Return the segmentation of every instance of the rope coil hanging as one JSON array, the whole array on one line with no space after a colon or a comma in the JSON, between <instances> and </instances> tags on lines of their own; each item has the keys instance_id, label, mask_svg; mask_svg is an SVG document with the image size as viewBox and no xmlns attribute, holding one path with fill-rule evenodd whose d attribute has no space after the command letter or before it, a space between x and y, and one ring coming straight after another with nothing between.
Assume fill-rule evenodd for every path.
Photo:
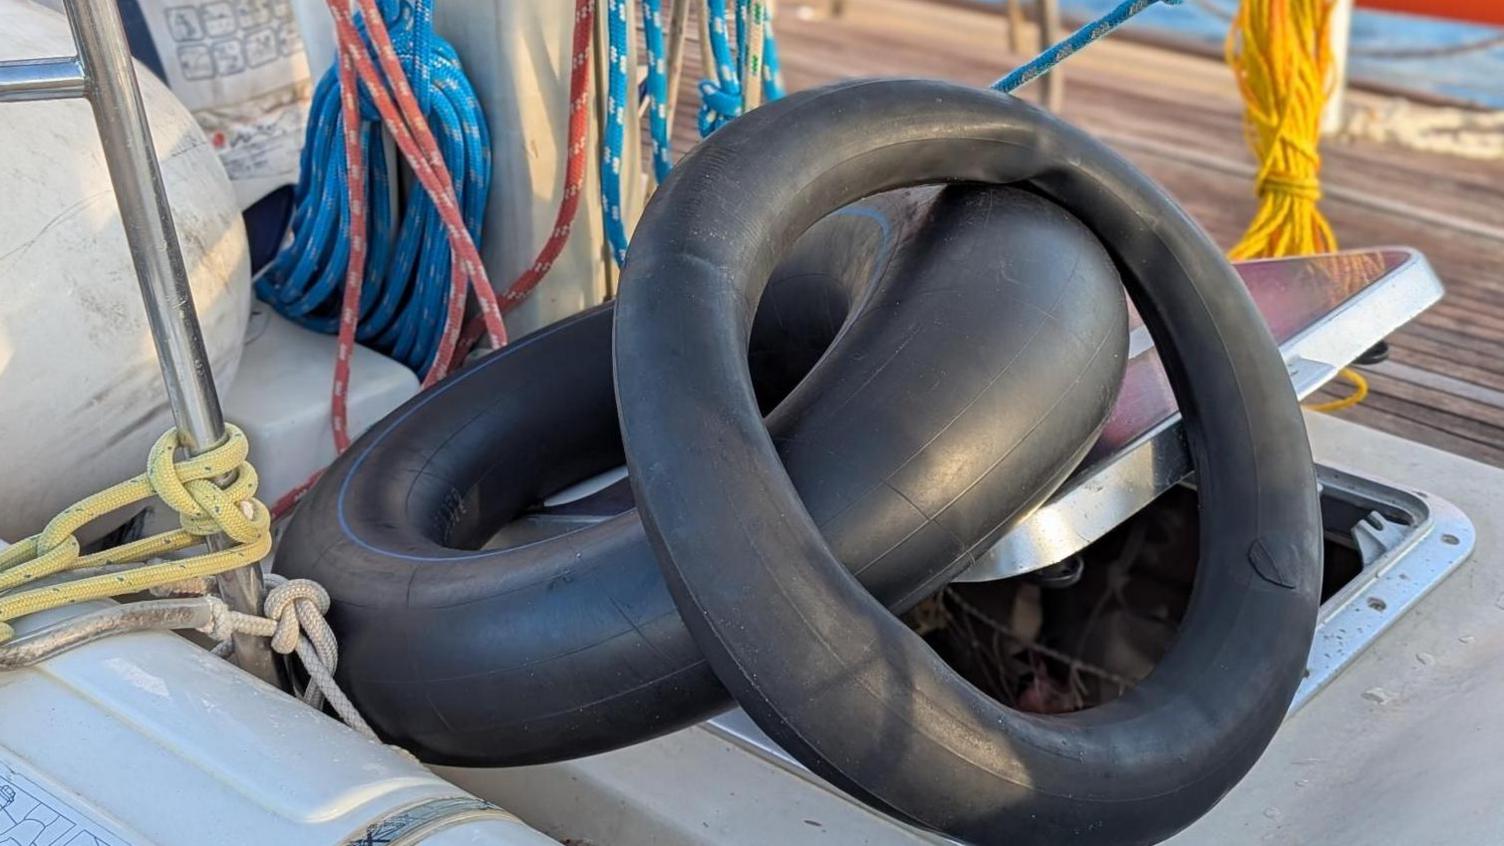
<instances>
[{"instance_id":1,"label":"rope coil hanging","mask_svg":"<svg viewBox=\"0 0 1504 846\"><path fill-rule=\"evenodd\" d=\"M489 335L494 347L504 346L508 338L500 315L525 300L551 269L568 240L584 186L588 131L590 40L594 23L594 0L576 0L571 48L567 158L562 199L550 234L529 266L501 293L493 292L469 229L455 211L461 206L445 164L446 154L437 145L374 0L362 0L361 27L348 8L331 1L340 55L321 87L338 79L342 125L358 125L361 107L374 106L380 122L367 127L377 140L384 123L424 191L413 195L427 200L422 209L434 209L449 241L450 281L442 332L423 379L426 388L462 363L467 353L483 335ZM338 326L339 337L331 402L331 426L337 451L342 452L349 446L347 407L350 362L360 323L373 297L365 292L367 187L363 179L346 179L345 184L345 240L349 247ZM345 132L343 173L363 173L365 150L371 137ZM318 480L321 470L282 496L273 506L274 515L285 515ZM461 327L468 286L475 291L481 312ZM383 144L371 144L374 174L385 172ZM373 205L378 223L384 215L386 190L376 190ZM380 232L372 232L377 254L386 248ZM422 31L421 20L416 14L408 29ZM380 71L370 58L373 50L381 62ZM424 15L430 14L424 0L419 0ZM358 77L361 97L354 97ZM310 125L310 148L316 135Z\"/></svg>"},{"instance_id":2,"label":"rope coil hanging","mask_svg":"<svg viewBox=\"0 0 1504 846\"><path fill-rule=\"evenodd\" d=\"M1245 105L1244 122L1246 140L1259 165L1254 184L1259 206L1243 235L1227 254L1233 260L1293 256L1336 251L1338 239L1318 205L1321 198L1319 142L1323 109L1335 79L1335 62L1330 39L1332 0L1242 0L1225 42L1225 58L1235 77ZM1309 406L1313 410L1331 412L1357 405L1368 393L1368 382L1351 367L1341 369L1338 376L1352 385L1351 393L1339 399Z\"/></svg>"},{"instance_id":3,"label":"rope coil hanging","mask_svg":"<svg viewBox=\"0 0 1504 846\"><path fill-rule=\"evenodd\" d=\"M1321 197L1319 141L1322 110L1334 78L1334 63L1329 34L1331 0L1243 0L1225 43L1226 59L1233 72L1245 104L1244 121L1246 139L1259 164L1255 188L1260 203L1252 221L1228 256L1235 260L1326 252L1336 249L1336 237L1317 204Z\"/></svg>"},{"instance_id":4,"label":"rope coil hanging","mask_svg":"<svg viewBox=\"0 0 1504 846\"><path fill-rule=\"evenodd\" d=\"M422 373L434 367L453 262L445 227L433 200L423 191L412 192L401 206L393 207L391 175L382 139L381 118L369 85L362 87L353 116L344 109L345 85L336 66L324 74L315 91L302 159L290 241L257 281L257 293L285 316L319 332L335 333L341 319L339 282L353 263L366 281L360 300L356 338ZM388 27L397 63L410 81L415 110L435 128L438 151L451 172L451 181L469 238L479 241L491 181L490 136L475 93L452 46L433 32L430 0L382 0L379 15L367 15L355 21L363 46L372 43L371 21L378 18ZM350 125L369 158L369 166L354 167L341 153ZM346 182L359 182L372 200L364 221L347 199ZM369 249L358 249L356 233L367 241Z\"/></svg>"}]
</instances>

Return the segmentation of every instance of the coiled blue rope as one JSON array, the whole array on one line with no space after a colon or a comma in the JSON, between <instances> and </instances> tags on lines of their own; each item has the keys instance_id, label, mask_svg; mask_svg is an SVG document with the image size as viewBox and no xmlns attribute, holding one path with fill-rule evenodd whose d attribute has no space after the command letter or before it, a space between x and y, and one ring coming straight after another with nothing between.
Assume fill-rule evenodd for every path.
<instances>
[{"instance_id":1,"label":"coiled blue rope","mask_svg":"<svg viewBox=\"0 0 1504 846\"><path fill-rule=\"evenodd\" d=\"M432 365L444 319L450 284L450 246L440 218L424 191L410 191L400 211L394 207L379 114L362 86L360 139L368 172L353 176L367 180L369 245L356 339L423 373ZM292 238L256 281L256 294L285 316L313 330L332 334L338 330L340 299L349 256L347 179L338 74L332 66L320 80L313 95L291 225ZM452 46L433 32L431 0L381 0L379 6L399 59L453 177L464 223L479 246L491 176L489 133L475 93Z\"/></svg>"},{"instance_id":2,"label":"coiled blue rope","mask_svg":"<svg viewBox=\"0 0 1504 846\"><path fill-rule=\"evenodd\" d=\"M1009 73L992 84L993 89L1005 92L1010 92L1047 72L1073 54L1110 33L1131 18L1158 2L1163 2L1169 5L1179 5L1183 0L1127 0L1100 17L1082 26L1065 39L1049 47L1033 59Z\"/></svg>"}]
</instances>

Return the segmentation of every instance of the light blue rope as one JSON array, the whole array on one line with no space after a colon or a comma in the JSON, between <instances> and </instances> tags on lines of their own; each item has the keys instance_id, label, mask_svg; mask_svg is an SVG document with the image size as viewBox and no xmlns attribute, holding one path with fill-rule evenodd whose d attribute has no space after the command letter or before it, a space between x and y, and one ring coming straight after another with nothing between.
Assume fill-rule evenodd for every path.
<instances>
[{"instance_id":1,"label":"light blue rope","mask_svg":"<svg viewBox=\"0 0 1504 846\"><path fill-rule=\"evenodd\" d=\"M1061 41L1051 46L1030 61L1012 71L992 84L991 88L1004 92L1010 92L1042 75L1078 51L1110 33L1129 19L1159 1L1171 5L1179 5L1183 0L1127 0L1100 17L1086 24Z\"/></svg>"},{"instance_id":2,"label":"light blue rope","mask_svg":"<svg viewBox=\"0 0 1504 846\"><path fill-rule=\"evenodd\" d=\"M737 64L731 52L726 11L724 0L706 0L705 13L708 17L711 49L714 65L714 79L702 79L699 84L701 103L698 115L698 126L701 137L706 137L717 128L741 113L742 98Z\"/></svg>"},{"instance_id":3,"label":"light blue rope","mask_svg":"<svg viewBox=\"0 0 1504 846\"><path fill-rule=\"evenodd\" d=\"M758 81L743 80L731 47L733 25L736 42L743 51L750 0L734 0L734 22L729 21L725 0L704 0L714 66L713 78L701 79L698 128L704 138L742 113L744 86L762 84L765 100L779 99L784 93L771 18L764 23L763 71ZM616 263L625 261L627 241L621 205L622 153L628 84L627 0L608 0L609 63L606 140L601 173L606 232ZM660 0L642 0L645 42L648 55L648 75L640 93L648 99L654 173L661 182L672 167L667 109L667 73ZM1045 73L1077 51L1095 42L1156 2L1178 5L1182 0L1127 0L994 83L993 88L1008 93Z\"/></svg>"},{"instance_id":4,"label":"light blue rope","mask_svg":"<svg viewBox=\"0 0 1504 846\"><path fill-rule=\"evenodd\" d=\"M623 154L631 74L628 18L629 0L607 0L608 65L606 119L600 174L606 236L614 259L619 265L624 261L628 244L623 209ZM667 51L662 18L662 0L641 0L648 75L638 92L647 101L653 173L661 183L672 168L671 128L669 124ZM701 80L700 130L703 137L741 113L743 84L730 45L726 0L705 0L715 61L715 81ZM766 100L783 97L783 84L770 20L764 27L764 69L761 82ZM738 39L747 0L736 0Z\"/></svg>"},{"instance_id":5,"label":"light blue rope","mask_svg":"<svg viewBox=\"0 0 1504 846\"><path fill-rule=\"evenodd\" d=\"M605 151L601 158L601 180L604 211L604 226L613 257L618 265L624 262L628 244L622 205L624 131L628 98L629 55L627 16L628 12L627 0L607 0L608 86L606 108Z\"/></svg>"},{"instance_id":6,"label":"light blue rope","mask_svg":"<svg viewBox=\"0 0 1504 846\"><path fill-rule=\"evenodd\" d=\"M699 84L701 104L698 116L698 127L702 138L707 137L718 128L741 114L743 110L743 88L750 82L741 79L738 64L732 54L730 46L731 39L724 0L706 0L706 11L709 16L710 43L715 63L715 79L702 79ZM764 22L763 67L760 83L763 87L764 101L780 99L784 92L772 19L770 14ZM750 0L736 0L735 13L736 43L744 46L745 19Z\"/></svg>"},{"instance_id":7,"label":"light blue rope","mask_svg":"<svg viewBox=\"0 0 1504 846\"><path fill-rule=\"evenodd\" d=\"M668 120L668 70L662 18L662 0L642 0L644 36L647 58L647 73L644 95L648 105L653 170L656 178L659 182L666 178L672 165L670 128Z\"/></svg>"},{"instance_id":8,"label":"light blue rope","mask_svg":"<svg viewBox=\"0 0 1504 846\"><path fill-rule=\"evenodd\" d=\"M425 191L410 192L398 219L393 205L379 114L362 86L359 135L365 158L368 203L369 245L356 338L421 373L428 369L436 352L450 285L450 256L447 234ZM312 100L291 225L292 238L257 280L256 294L290 319L318 332L336 333L344 279L349 258L347 178L338 74L332 66L320 79ZM477 98L452 46L433 33L431 0L382 0L380 7L398 57L453 177L465 225L479 246L491 173L489 134ZM365 35L364 21L357 19L357 28Z\"/></svg>"}]
</instances>

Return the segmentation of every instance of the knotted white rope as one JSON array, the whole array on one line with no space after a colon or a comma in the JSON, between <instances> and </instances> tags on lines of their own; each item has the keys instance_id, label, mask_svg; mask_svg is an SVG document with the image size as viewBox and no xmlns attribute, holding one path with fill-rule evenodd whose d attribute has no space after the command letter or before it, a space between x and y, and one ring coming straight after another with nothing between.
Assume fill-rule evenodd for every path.
<instances>
[{"instance_id":1,"label":"knotted white rope","mask_svg":"<svg viewBox=\"0 0 1504 846\"><path fill-rule=\"evenodd\" d=\"M324 616L330 608L330 597L321 585L308 579L289 580L277 574L268 574L265 579L269 589L263 604L263 617L233 610L220 598L206 594L207 582L182 582L164 587L162 593L203 596L209 603L210 621L198 629L220 643L214 653L227 655L234 634L241 634L269 638L272 650L283 655L296 654L310 680L299 696L310 707L319 708L327 701L338 717L353 729L366 737L377 739L376 735L334 679L338 658L338 642Z\"/></svg>"}]
</instances>

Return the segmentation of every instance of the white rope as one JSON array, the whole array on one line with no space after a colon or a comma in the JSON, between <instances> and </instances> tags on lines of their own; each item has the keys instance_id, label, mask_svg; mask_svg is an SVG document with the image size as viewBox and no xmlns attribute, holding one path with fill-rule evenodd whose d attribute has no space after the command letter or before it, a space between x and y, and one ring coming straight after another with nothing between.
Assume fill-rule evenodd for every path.
<instances>
[{"instance_id":1,"label":"white rope","mask_svg":"<svg viewBox=\"0 0 1504 846\"><path fill-rule=\"evenodd\" d=\"M269 588L263 607L264 617L235 611L218 598L210 595L211 621L200 630L221 643L214 651L218 655L236 633L269 638L272 650L280 654L297 654L310 679L301 695L302 701L315 708L321 708L326 701L343 722L365 737L377 739L376 735L335 681L334 674L338 660L338 643L324 616L330 608L330 598L321 585L306 579L291 580L269 573L266 579Z\"/></svg>"},{"instance_id":2,"label":"white rope","mask_svg":"<svg viewBox=\"0 0 1504 846\"><path fill-rule=\"evenodd\" d=\"M0 647L0 670L26 667L64 651L115 633L129 631L195 628L218 642L211 652L222 659L232 652L232 637L237 633L269 638L274 652L297 655L310 679L299 698L316 709L327 701L338 717L358 733L377 741L377 736L333 678L338 660L338 641L324 617L330 606L330 598L322 585L307 579L290 580L277 574L267 574L265 583L270 587L263 604L264 617L232 610L214 591L214 577L198 577L152 586L147 592L163 599L131 603L78 617ZM75 571L93 577L140 566L129 563L102 566ZM8 545L0 540L0 550ZM206 610L208 619L201 625Z\"/></svg>"}]
</instances>

